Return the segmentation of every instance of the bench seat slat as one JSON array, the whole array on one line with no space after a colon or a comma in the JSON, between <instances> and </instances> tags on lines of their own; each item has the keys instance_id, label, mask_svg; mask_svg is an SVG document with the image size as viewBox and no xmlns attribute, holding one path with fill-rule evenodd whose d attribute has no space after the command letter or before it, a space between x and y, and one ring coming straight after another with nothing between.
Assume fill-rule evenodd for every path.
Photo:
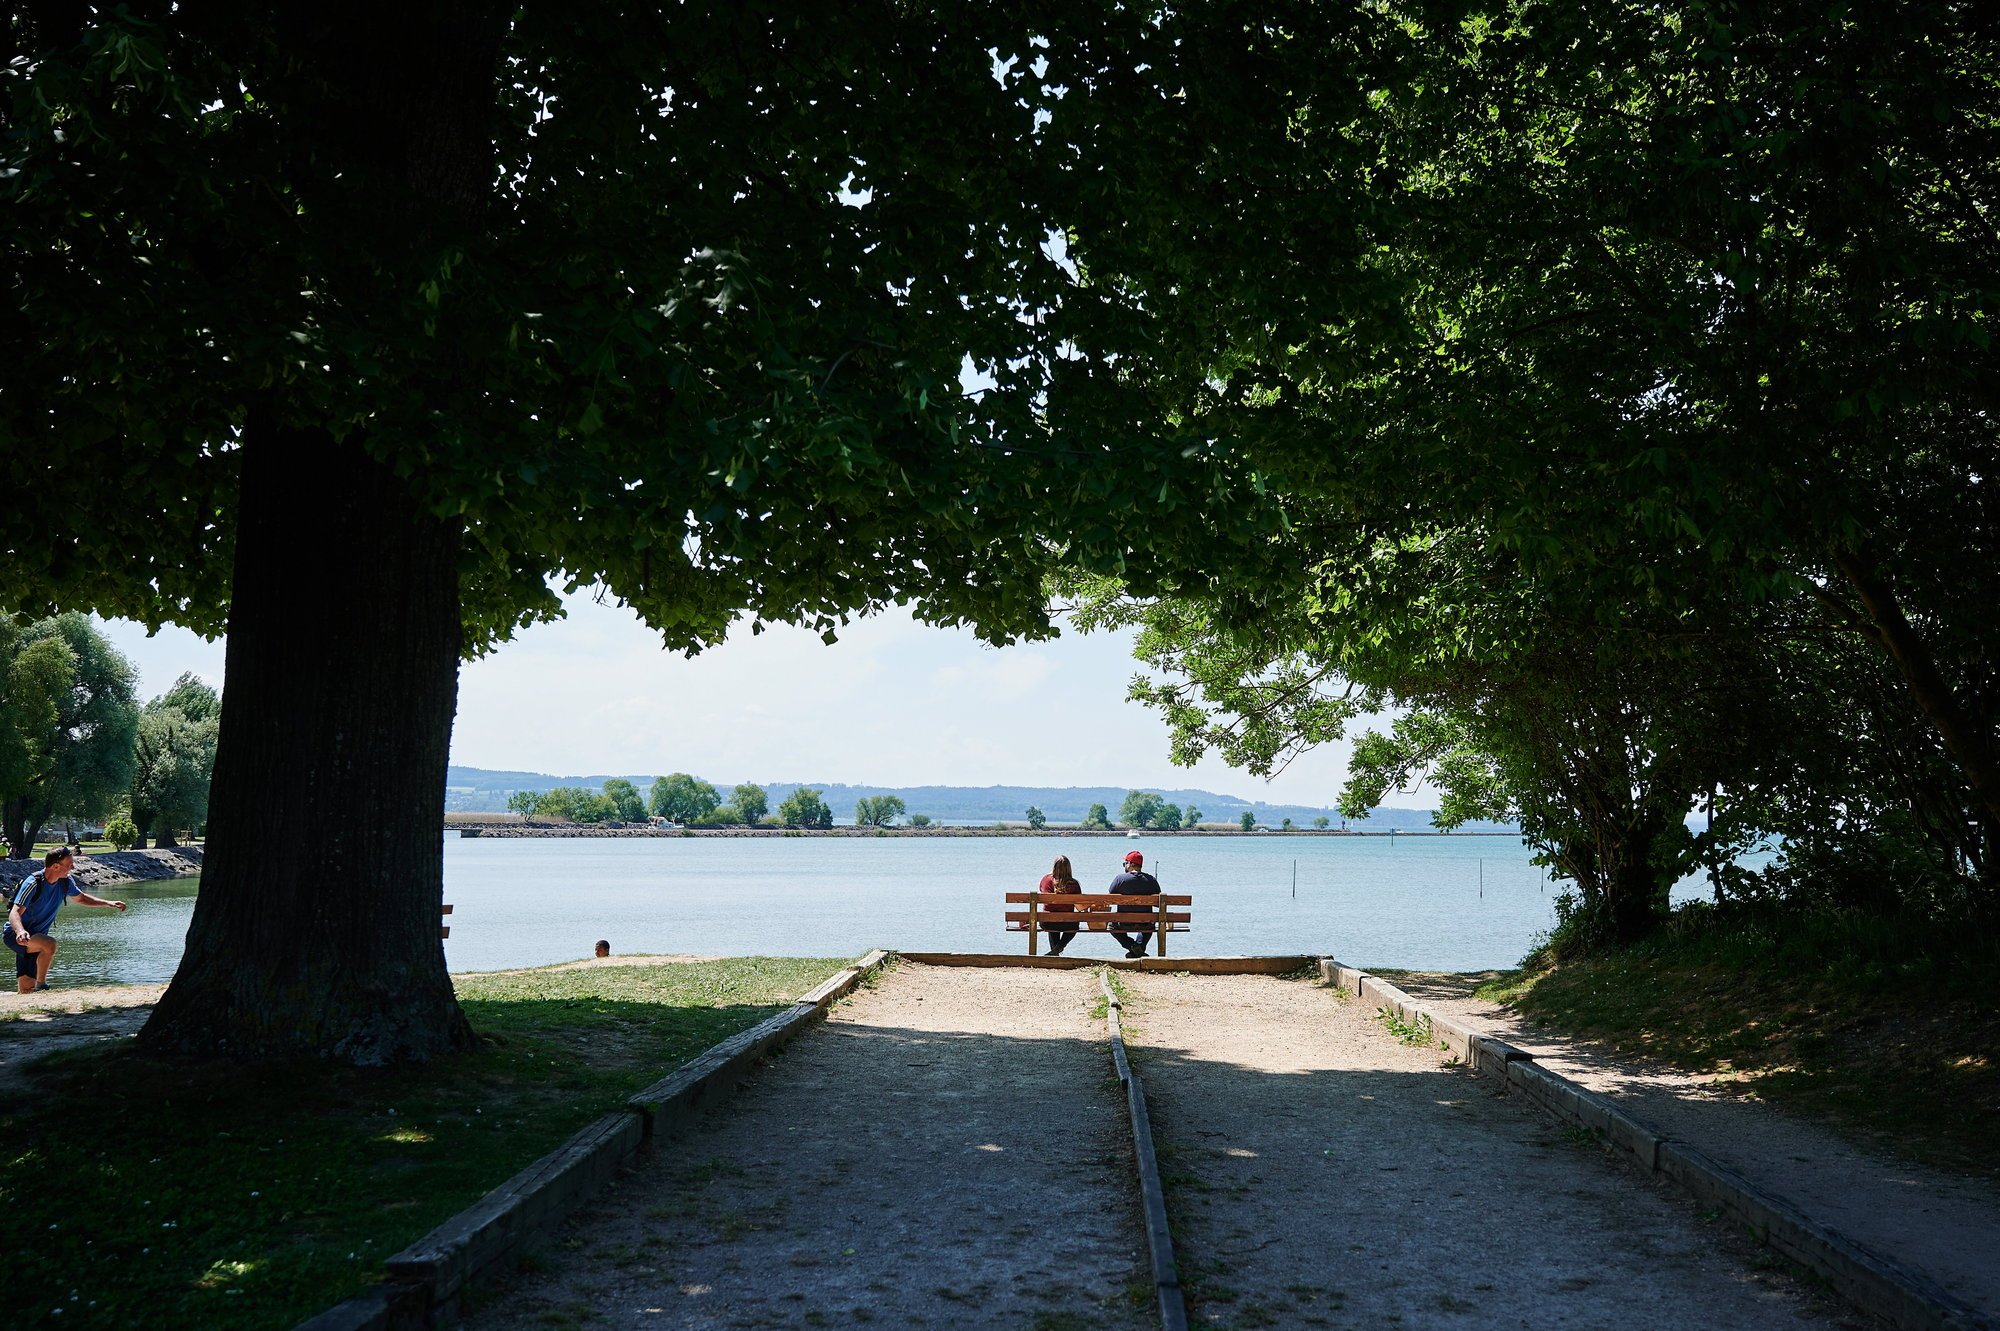
<instances>
[{"instance_id":1,"label":"bench seat slat","mask_svg":"<svg viewBox=\"0 0 2000 1331\"><path fill-rule=\"evenodd\" d=\"M1042 917L1039 922L1044 927L1039 931L1046 933L1049 927L1075 927L1084 932L1105 932L1115 929L1121 932L1132 932L1149 927L1149 922L1124 922L1106 921L1101 918L1083 917L1056 926L1046 917ZM1190 930L1187 923L1170 923L1164 928L1171 933L1182 933ZM1029 932L1028 926L1024 923L1006 923L1005 932ZM1151 925L1155 930L1160 926Z\"/></svg>"},{"instance_id":2,"label":"bench seat slat","mask_svg":"<svg viewBox=\"0 0 2000 1331\"><path fill-rule=\"evenodd\" d=\"M1094 912L1082 914L1070 914L1042 911L1035 915L1035 919L1046 922L1068 922L1092 920L1123 925L1137 925L1164 920L1170 923L1191 923L1191 914L1186 912L1167 912L1163 915L1159 912ZM1008 923L1025 923L1030 917L1028 913L1010 911L1003 914Z\"/></svg>"}]
</instances>

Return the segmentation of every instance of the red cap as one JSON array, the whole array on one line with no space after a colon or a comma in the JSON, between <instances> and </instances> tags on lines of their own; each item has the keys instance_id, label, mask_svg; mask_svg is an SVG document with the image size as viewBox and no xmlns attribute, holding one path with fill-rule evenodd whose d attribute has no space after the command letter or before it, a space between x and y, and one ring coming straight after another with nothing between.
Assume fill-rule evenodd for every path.
<instances>
[{"instance_id":1,"label":"red cap","mask_svg":"<svg viewBox=\"0 0 2000 1331\"><path fill-rule=\"evenodd\" d=\"M1143 855L1140 851L1134 850L1126 853L1124 857L1124 863L1130 865L1139 864L1143 864Z\"/></svg>"}]
</instances>

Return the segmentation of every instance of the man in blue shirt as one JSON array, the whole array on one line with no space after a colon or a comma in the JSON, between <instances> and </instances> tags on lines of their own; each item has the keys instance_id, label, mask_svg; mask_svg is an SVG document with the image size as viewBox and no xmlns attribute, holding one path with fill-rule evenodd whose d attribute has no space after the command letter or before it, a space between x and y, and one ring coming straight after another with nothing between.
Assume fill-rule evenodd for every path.
<instances>
[{"instance_id":1,"label":"man in blue shirt","mask_svg":"<svg viewBox=\"0 0 2000 1331\"><path fill-rule=\"evenodd\" d=\"M0 938L16 955L18 993L25 994L48 988L47 975L58 945L48 932L65 900L73 898L85 906L108 907L123 912L128 908L124 901L101 899L83 891L70 874L74 864L72 852L65 846L46 853L44 869L20 884Z\"/></svg>"},{"instance_id":2,"label":"man in blue shirt","mask_svg":"<svg viewBox=\"0 0 2000 1331\"><path fill-rule=\"evenodd\" d=\"M1124 871L1114 878L1108 890L1112 895L1159 895L1161 888L1156 878L1143 870L1143 855L1135 849L1124 856ZM1148 942L1155 931L1151 923L1134 926L1132 934L1111 930L1112 937L1124 947L1127 957L1133 960L1144 957Z\"/></svg>"}]
</instances>

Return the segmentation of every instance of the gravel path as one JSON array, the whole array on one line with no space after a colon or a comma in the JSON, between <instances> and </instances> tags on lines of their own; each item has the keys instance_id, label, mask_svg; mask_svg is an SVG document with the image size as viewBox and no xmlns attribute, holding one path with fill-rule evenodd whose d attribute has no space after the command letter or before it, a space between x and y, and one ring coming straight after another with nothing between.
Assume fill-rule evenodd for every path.
<instances>
[{"instance_id":1,"label":"gravel path","mask_svg":"<svg viewBox=\"0 0 2000 1331\"><path fill-rule=\"evenodd\" d=\"M465 1324L480 1331L527 1327L767 1328L866 1324L1057 1331L1136 1331L1149 1325L1150 1304L1127 1123L1100 1022L1089 1015L1097 988L1092 972L928 968L905 963L840 1006L687 1136L665 1146L555 1235L535 1267L485 1294Z\"/></svg>"},{"instance_id":2,"label":"gravel path","mask_svg":"<svg viewBox=\"0 0 2000 1331\"><path fill-rule=\"evenodd\" d=\"M1853 1327L1867 1324L1776 1268L1726 1225L1704 1222L1680 1196L1565 1132L1538 1109L1441 1060L1439 1051L1403 1045L1356 1002L1317 984L1255 976L1202 977L1126 974L1128 1039L1146 1085L1166 1179L1178 1255L1196 1324L1246 1328L1308 1326L1670 1328Z\"/></svg>"},{"instance_id":3,"label":"gravel path","mask_svg":"<svg viewBox=\"0 0 2000 1331\"><path fill-rule=\"evenodd\" d=\"M1457 1016L1522 1048L1553 1070L1620 1101L1630 1114L1657 1130L1684 1140L1822 1223L1928 1278L1974 1307L2000 1318L2000 1190L1986 1181L1958 1176L1865 1150L1821 1126L1790 1116L1766 1103L1711 1089L1709 1079L1538 1029L1511 1011L1471 996L1472 982L1460 975L1396 975L1397 985L1433 1009Z\"/></svg>"}]
</instances>

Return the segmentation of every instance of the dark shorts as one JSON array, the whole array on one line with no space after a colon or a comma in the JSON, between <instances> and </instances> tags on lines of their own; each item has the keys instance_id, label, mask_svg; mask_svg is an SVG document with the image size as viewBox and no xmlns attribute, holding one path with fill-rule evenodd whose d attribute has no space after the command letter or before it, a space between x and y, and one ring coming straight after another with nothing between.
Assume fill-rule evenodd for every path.
<instances>
[{"instance_id":1,"label":"dark shorts","mask_svg":"<svg viewBox=\"0 0 2000 1331\"><path fill-rule=\"evenodd\" d=\"M16 942L12 930L5 931L4 940L8 948L15 953L17 972L17 978L35 978L37 965L35 955Z\"/></svg>"}]
</instances>

